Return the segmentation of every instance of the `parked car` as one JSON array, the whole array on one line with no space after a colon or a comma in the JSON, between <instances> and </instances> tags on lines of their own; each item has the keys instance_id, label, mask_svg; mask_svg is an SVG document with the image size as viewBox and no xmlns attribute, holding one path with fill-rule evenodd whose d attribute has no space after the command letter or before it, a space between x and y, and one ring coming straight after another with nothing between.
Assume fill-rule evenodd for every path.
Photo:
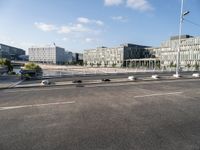
<instances>
[{"instance_id":1,"label":"parked car","mask_svg":"<svg viewBox=\"0 0 200 150\"><path fill-rule=\"evenodd\" d=\"M82 80L73 80L72 83L82 83Z\"/></svg>"},{"instance_id":2,"label":"parked car","mask_svg":"<svg viewBox=\"0 0 200 150\"><path fill-rule=\"evenodd\" d=\"M130 76L129 75L128 80L133 81L137 79L133 76Z\"/></svg>"},{"instance_id":3,"label":"parked car","mask_svg":"<svg viewBox=\"0 0 200 150\"><path fill-rule=\"evenodd\" d=\"M50 85L52 83L48 80L42 80L41 85Z\"/></svg>"},{"instance_id":4,"label":"parked car","mask_svg":"<svg viewBox=\"0 0 200 150\"><path fill-rule=\"evenodd\" d=\"M111 80L107 78L103 79L102 78L102 82L110 82Z\"/></svg>"}]
</instances>

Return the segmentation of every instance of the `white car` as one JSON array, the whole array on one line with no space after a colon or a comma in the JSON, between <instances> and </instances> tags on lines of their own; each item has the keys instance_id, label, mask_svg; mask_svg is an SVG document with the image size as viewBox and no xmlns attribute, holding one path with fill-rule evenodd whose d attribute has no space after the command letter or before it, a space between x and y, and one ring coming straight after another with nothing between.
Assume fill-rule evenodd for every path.
<instances>
[{"instance_id":1,"label":"white car","mask_svg":"<svg viewBox=\"0 0 200 150\"><path fill-rule=\"evenodd\" d=\"M129 80L134 81L135 79L135 77L133 76L129 76L128 78Z\"/></svg>"},{"instance_id":2,"label":"white car","mask_svg":"<svg viewBox=\"0 0 200 150\"><path fill-rule=\"evenodd\" d=\"M154 75L152 75L153 80L154 79L158 79L160 77L156 74Z\"/></svg>"},{"instance_id":3,"label":"white car","mask_svg":"<svg viewBox=\"0 0 200 150\"><path fill-rule=\"evenodd\" d=\"M198 73L194 73L192 76L196 78L199 78L200 76L200 74Z\"/></svg>"},{"instance_id":4,"label":"white car","mask_svg":"<svg viewBox=\"0 0 200 150\"><path fill-rule=\"evenodd\" d=\"M42 80L41 85L50 85L52 83L48 80Z\"/></svg>"}]
</instances>

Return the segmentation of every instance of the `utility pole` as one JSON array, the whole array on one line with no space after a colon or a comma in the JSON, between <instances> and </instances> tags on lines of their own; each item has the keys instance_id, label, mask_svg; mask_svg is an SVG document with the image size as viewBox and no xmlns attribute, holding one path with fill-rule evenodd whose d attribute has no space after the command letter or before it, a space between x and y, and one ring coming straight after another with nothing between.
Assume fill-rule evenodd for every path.
<instances>
[{"instance_id":1,"label":"utility pole","mask_svg":"<svg viewBox=\"0 0 200 150\"><path fill-rule=\"evenodd\" d=\"M179 75L180 69L180 56L181 42L182 27L182 24L184 19L184 15L185 17L188 13L189 15L189 11L187 11L183 13L183 10L184 0L182 0L181 3L181 11L180 18L179 33L179 37L178 48L177 55L176 70L176 74L173 76L178 78L179 76L180 78L180 73Z\"/></svg>"}]
</instances>

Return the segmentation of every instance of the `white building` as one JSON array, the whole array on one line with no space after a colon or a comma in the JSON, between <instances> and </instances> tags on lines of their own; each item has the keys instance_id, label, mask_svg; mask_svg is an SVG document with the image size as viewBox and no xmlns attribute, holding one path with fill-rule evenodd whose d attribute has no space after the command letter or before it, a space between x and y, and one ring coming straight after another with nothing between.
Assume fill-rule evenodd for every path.
<instances>
[{"instance_id":1,"label":"white building","mask_svg":"<svg viewBox=\"0 0 200 150\"><path fill-rule=\"evenodd\" d=\"M61 64L65 63L67 58L66 56L65 49L57 46L46 46L44 47L33 47L28 49L29 53L29 61L42 63L57 64Z\"/></svg>"},{"instance_id":2,"label":"white building","mask_svg":"<svg viewBox=\"0 0 200 150\"><path fill-rule=\"evenodd\" d=\"M189 66L191 66L200 65L200 37L194 37L187 35L183 35L181 36L180 55L180 64L182 68ZM156 48L152 48L155 53L156 57L160 59L161 63L162 66L166 66L166 67L174 65L176 65L177 53L178 48L179 44L179 40L178 36L173 36L175 37L171 37L171 39L167 41L162 43L160 47Z\"/></svg>"}]
</instances>

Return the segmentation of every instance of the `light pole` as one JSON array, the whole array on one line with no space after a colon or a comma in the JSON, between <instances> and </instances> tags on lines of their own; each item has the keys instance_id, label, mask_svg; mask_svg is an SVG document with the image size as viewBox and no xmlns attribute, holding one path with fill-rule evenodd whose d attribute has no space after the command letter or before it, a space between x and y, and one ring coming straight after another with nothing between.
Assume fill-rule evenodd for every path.
<instances>
[{"instance_id":1,"label":"light pole","mask_svg":"<svg viewBox=\"0 0 200 150\"><path fill-rule=\"evenodd\" d=\"M176 70L176 74L173 76L178 77L180 77L179 71L180 67L180 53L181 41L182 27L183 19L184 21L184 15L185 17L188 13L189 15L189 11L183 12L183 8L184 0L182 0L181 5L181 13L180 18L179 33L179 39L178 48L177 55Z\"/></svg>"}]
</instances>

